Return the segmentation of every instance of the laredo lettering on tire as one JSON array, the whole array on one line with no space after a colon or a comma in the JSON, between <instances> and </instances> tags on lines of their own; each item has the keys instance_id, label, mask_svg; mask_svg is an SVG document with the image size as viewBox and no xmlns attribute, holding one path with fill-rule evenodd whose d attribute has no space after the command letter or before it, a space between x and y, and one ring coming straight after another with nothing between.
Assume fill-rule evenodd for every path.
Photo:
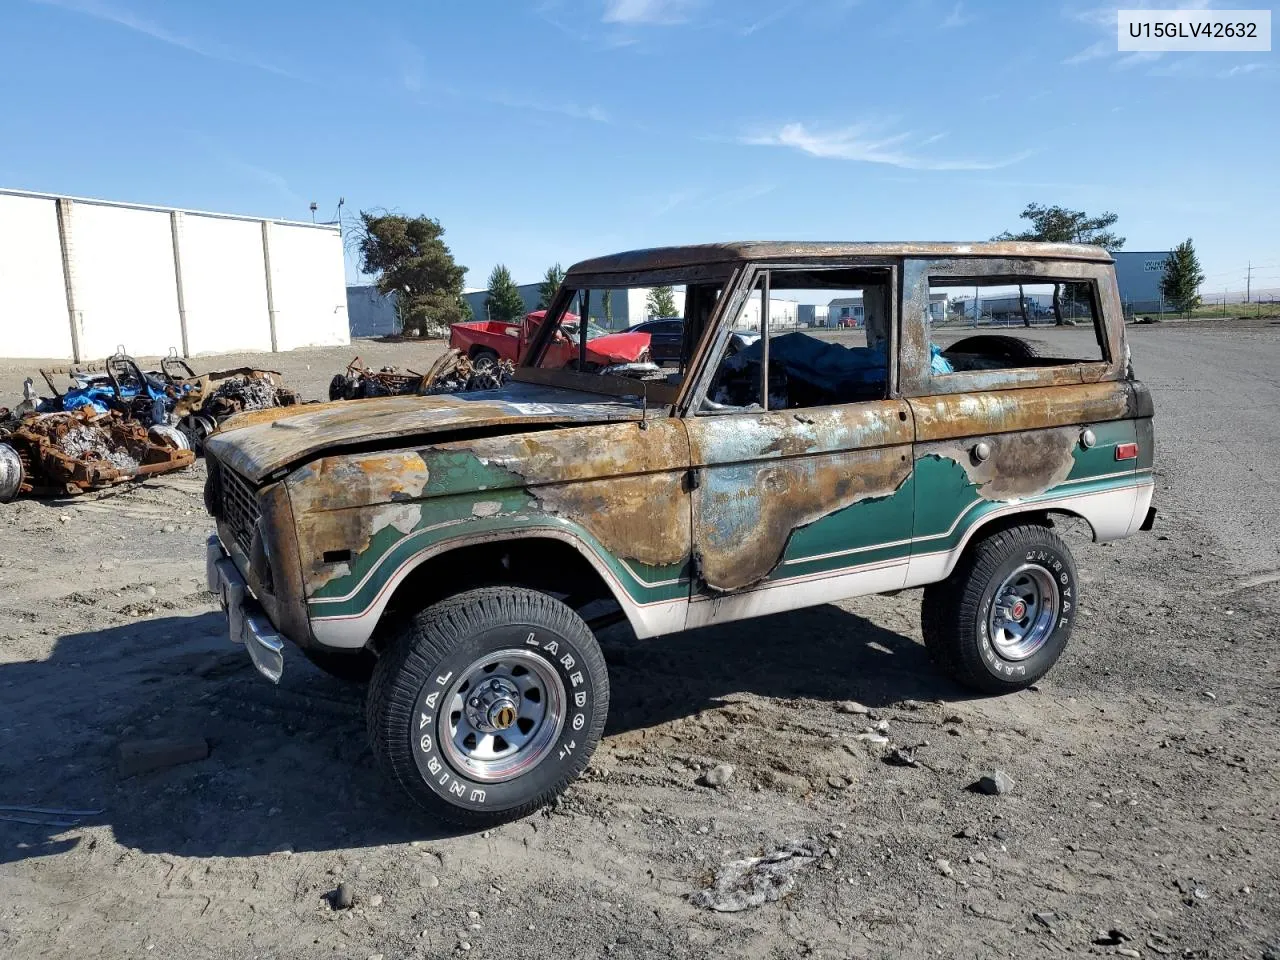
<instances>
[{"instance_id":1,"label":"laredo lettering on tire","mask_svg":"<svg viewBox=\"0 0 1280 960\"><path fill-rule=\"evenodd\" d=\"M474 590L451 597L420 612L394 637L377 661L366 707L367 730L375 758L384 771L425 808L444 819L475 827L520 818L556 797L583 771L603 732L609 701L607 669L594 637L583 620L561 601L529 589L505 587Z\"/></svg>"},{"instance_id":2,"label":"laredo lettering on tire","mask_svg":"<svg viewBox=\"0 0 1280 960\"><path fill-rule=\"evenodd\" d=\"M1045 675L1067 646L1078 603L1078 581L1074 561L1065 543L1047 528L1036 524L1009 528L990 535L972 544L948 579L925 588L922 610L922 629L925 643L936 663L963 685L988 693L1004 693L1024 689Z\"/></svg>"}]
</instances>

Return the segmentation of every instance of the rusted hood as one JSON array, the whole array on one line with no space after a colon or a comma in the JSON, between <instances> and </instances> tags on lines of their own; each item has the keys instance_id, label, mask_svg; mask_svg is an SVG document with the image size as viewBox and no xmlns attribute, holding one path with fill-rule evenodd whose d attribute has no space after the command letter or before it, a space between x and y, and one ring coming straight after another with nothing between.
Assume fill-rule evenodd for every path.
<instances>
[{"instance_id":1,"label":"rusted hood","mask_svg":"<svg viewBox=\"0 0 1280 960\"><path fill-rule=\"evenodd\" d=\"M345 447L375 445L407 445L453 431L501 427L506 424L552 424L639 420L643 415L640 401L515 382L500 390L476 392L461 395L401 396L307 405L250 412L230 419L206 444L206 452L256 483L279 470Z\"/></svg>"}]
</instances>

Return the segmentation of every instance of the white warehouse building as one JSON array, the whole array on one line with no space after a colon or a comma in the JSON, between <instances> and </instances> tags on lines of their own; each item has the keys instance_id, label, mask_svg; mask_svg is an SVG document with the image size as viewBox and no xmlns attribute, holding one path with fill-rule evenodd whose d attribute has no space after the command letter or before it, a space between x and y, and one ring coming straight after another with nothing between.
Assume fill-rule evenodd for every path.
<instances>
[{"instance_id":1,"label":"white warehouse building","mask_svg":"<svg viewBox=\"0 0 1280 960\"><path fill-rule=\"evenodd\" d=\"M136 356L163 356L172 349L184 356L239 351L264 352L349 343L342 239L338 227L0 189L0 328L5 334L0 350L3 357L90 361L109 356L121 346Z\"/></svg>"}]
</instances>

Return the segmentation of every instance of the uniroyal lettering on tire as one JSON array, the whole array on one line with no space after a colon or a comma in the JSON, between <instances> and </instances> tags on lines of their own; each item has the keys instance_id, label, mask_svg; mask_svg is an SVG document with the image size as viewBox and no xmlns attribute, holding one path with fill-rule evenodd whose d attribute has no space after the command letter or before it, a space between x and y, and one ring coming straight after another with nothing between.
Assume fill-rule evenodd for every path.
<instances>
[{"instance_id":1,"label":"uniroyal lettering on tire","mask_svg":"<svg viewBox=\"0 0 1280 960\"><path fill-rule=\"evenodd\" d=\"M922 613L922 626L927 647L937 663L963 684L987 692L1000 693L1025 688L1043 676L1057 660L1068 642L1078 601L1075 564L1066 545L1050 529L1036 524L1005 529L975 542L947 580L926 588Z\"/></svg>"},{"instance_id":2,"label":"uniroyal lettering on tire","mask_svg":"<svg viewBox=\"0 0 1280 960\"><path fill-rule=\"evenodd\" d=\"M380 765L423 806L444 817L471 825L520 817L561 793L586 765L602 733L608 704L607 672L596 641L579 616L554 598L521 588L494 588L466 592L423 611L394 639L380 659L367 710L370 739Z\"/></svg>"}]
</instances>

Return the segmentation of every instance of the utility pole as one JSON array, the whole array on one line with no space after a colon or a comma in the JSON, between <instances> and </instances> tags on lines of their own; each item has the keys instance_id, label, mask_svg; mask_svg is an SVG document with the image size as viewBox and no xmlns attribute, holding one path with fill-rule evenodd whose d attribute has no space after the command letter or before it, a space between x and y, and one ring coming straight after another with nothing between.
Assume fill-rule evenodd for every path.
<instances>
[{"instance_id":1,"label":"utility pole","mask_svg":"<svg viewBox=\"0 0 1280 960\"><path fill-rule=\"evenodd\" d=\"M1251 280L1252 268L1250 260L1247 268L1246 291L1246 303L1251 302Z\"/></svg>"}]
</instances>

